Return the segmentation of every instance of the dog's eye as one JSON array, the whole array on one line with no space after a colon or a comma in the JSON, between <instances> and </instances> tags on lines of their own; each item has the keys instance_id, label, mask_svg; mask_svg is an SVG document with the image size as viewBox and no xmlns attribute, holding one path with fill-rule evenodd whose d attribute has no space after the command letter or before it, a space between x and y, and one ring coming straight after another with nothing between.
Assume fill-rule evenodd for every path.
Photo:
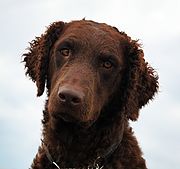
<instances>
[{"instance_id":1,"label":"dog's eye","mask_svg":"<svg viewBox=\"0 0 180 169\"><path fill-rule=\"evenodd\" d=\"M66 48L62 49L61 48L60 52L64 57L68 57L69 56L71 52L70 49Z\"/></svg>"},{"instance_id":2,"label":"dog's eye","mask_svg":"<svg viewBox=\"0 0 180 169\"><path fill-rule=\"evenodd\" d=\"M102 64L103 67L107 69L113 68L112 67L113 65L111 61L104 61Z\"/></svg>"}]
</instances>

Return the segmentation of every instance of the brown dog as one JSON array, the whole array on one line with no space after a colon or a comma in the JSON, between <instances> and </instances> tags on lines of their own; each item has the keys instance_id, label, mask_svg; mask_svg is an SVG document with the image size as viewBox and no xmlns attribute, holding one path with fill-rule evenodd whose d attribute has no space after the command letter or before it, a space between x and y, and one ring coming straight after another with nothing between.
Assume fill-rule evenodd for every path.
<instances>
[{"instance_id":1,"label":"brown dog","mask_svg":"<svg viewBox=\"0 0 180 169\"><path fill-rule=\"evenodd\" d=\"M145 161L142 157L142 154L128 121L137 119L139 114L139 110L152 99L158 88L158 78L153 69L144 59L144 54L137 41L134 41L123 32L120 32L115 28L102 23L98 23L92 21L82 20L68 23L60 22L56 22L51 25L44 34L32 41L28 53L24 54L24 60L27 73L36 84L38 89L38 97L43 94L45 85L46 85L48 98L45 108L43 122L43 136L42 143L32 165L32 169L53 169L57 168L92 169L96 168L111 169L146 169Z\"/></svg>"}]
</instances>

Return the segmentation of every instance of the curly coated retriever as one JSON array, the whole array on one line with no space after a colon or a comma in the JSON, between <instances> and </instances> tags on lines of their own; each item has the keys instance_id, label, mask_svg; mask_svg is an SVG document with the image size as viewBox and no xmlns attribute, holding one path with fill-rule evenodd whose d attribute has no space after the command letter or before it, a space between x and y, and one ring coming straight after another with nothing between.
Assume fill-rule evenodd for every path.
<instances>
[{"instance_id":1,"label":"curly coated retriever","mask_svg":"<svg viewBox=\"0 0 180 169\"><path fill-rule=\"evenodd\" d=\"M53 23L48 27L46 32L31 42L27 53L24 54L24 59L26 72L37 85L37 96L42 96L46 85L48 99L45 105L42 122L43 126L42 143L35 158L31 167L33 169L101 169L147 169L144 158L143 159L141 150L129 124L129 120L137 120L141 108L153 99L154 95L158 90L158 78L157 74L151 66L145 61L143 52L138 41L133 40L123 32L119 32L117 28L101 23L85 20L81 20L68 23L58 22Z\"/></svg>"}]
</instances>

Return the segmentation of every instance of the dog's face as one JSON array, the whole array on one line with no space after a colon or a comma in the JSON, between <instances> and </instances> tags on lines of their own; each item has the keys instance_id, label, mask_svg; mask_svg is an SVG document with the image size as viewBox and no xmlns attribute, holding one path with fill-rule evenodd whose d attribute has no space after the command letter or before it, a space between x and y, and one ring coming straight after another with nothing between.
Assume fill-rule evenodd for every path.
<instances>
[{"instance_id":1,"label":"dog's face","mask_svg":"<svg viewBox=\"0 0 180 169\"><path fill-rule=\"evenodd\" d=\"M158 89L158 76L154 73L154 69L148 65L144 58L144 54L137 41L133 40L123 32L119 32L116 28L101 23L97 23L92 21L81 20L70 22L71 23L57 22L53 23L41 37L38 37L30 43L29 52L24 54L24 60L27 70L26 72L37 85L38 93L38 97L43 94L45 86L46 84L48 95L48 103L47 107L51 121L56 122L63 120L88 126L97 120L100 114L102 115L102 110L109 111L110 116L114 116L112 112L124 113L127 119L136 120L138 117L140 108L145 105L151 100Z\"/></svg>"},{"instance_id":2,"label":"dog's face","mask_svg":"<svg viewBox=\"0 0 180 169\"><path fill-rule=\"evenodd\" d=\"M123 75L125 67L125 62L122 45L120 39L120 35L115 29L104 24L88 23L84 22L79 24L75 23L67 24L63 31L63 32L55 43L51 50L49 65L49 77L50 85L48 106L48 110L52 117L57 120L60 118L68 122L75 122L81 124L92 124L99 116L102 109L109 101L119 85Z\"/></svg>"}]
</instances>

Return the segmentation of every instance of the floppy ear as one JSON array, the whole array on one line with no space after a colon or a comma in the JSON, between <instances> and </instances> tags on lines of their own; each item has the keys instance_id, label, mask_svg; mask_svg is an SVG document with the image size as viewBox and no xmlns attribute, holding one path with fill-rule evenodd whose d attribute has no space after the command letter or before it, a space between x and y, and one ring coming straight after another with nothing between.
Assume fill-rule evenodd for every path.
<instances>
[{"instance_id":1,"label":"floppy ear","mask_svg":"<svg viewBox=\"0 0 180 169\"><path fill-rule=\"evenodd\" d=\"M127 34L121 32L121 34L125 37L126 41L125 48L125 53L124 51L126 63L127 66L125 74L123 78L124 94L123 100L124 106L125 111L128 118L134 121L138 119L139 113L139 109L140 109L150 101L148 100L152 100L154 96L158 89L158 76L152 67L146 62L145 63L144 55L143 51L137 41L131 40L131 38L126 35Z\"/></svg>"},{"instance_id":2,"label":"floppy ear","mask_svg":"<svg viewBox=\"0 0 180 169\"><path fill-rule=\"evenodd\" d=\"M30 47L27 49L29 50L28 53L23 54L24 58L23 62L25 62L26 74L27 75L31 78L34 83L35 81L38 90L37 91L37 96L41 96L43 94L46 81L47 81L47 77L48 67L49 57L50 51L53 45L60 35L61 32L64 26L64 22L54 22L48 27L45 33L40 36L42 37L36 37L35 40L34 40L30 42Z\"/></svg>"}]
</instances>

